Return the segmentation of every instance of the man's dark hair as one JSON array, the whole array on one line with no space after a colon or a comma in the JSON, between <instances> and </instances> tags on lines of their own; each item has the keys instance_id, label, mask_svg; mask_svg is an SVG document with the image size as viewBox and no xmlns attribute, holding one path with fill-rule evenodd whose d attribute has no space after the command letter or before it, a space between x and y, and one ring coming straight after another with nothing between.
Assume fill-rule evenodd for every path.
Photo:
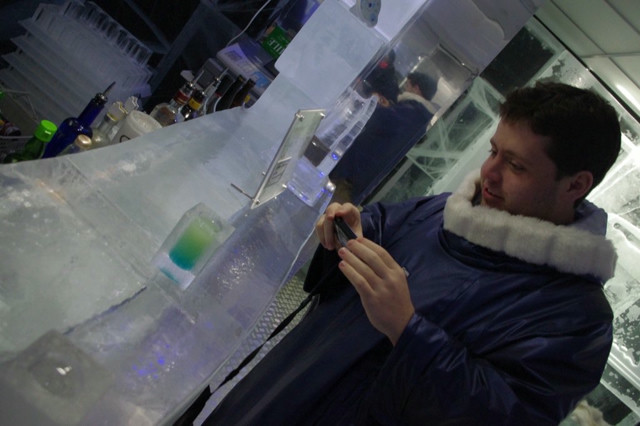
<instances>
[{"instance_id":1,"label":"man's dark hair","mask_svg":"<svg viewBox=\"0 0 640 426\"><path fill-rule=\"evenodd\" d=\"M417 85L423 97L428 100L432 99L435 94L437 90L437 81L425 74L417 72L412 72L407 75L407 78L413 85Z\"/></svg>"},{"instance_id":2,"label":"man's dark hair","mask_svg":"<svg viewBox=\"0 0 640 426\"><path fill-rule=\"evenodd\" d=\"M599 95L590 90L577 88L563 83L547 82L538 82L535 86L517 89L510 93L500 107L500 117L507 122L514 123L520 122L527 123L534 133L552 139L546 148L546 152L558 169L558 178L569 176L581 171L590 171L593 176L593 188L599 184L618 156L621 146L621 132L617 114L614 108Z\"/></svg>"}]
</instances>

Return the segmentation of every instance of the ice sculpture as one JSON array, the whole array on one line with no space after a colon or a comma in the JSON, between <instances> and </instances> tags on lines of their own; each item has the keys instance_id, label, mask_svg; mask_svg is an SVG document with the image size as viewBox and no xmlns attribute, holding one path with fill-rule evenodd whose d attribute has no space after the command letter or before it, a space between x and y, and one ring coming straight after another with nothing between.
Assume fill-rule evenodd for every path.
<instances>
[{"instance_id":1,"label":"ice sculpture","mask_svg":"<svg viewBox=\"0 0 640 426\"><path fill-rule=\"evenodd\" d=\"M309 108L331 109L362 73L390 46L397 45L400 62L408 69L433 62L449 91L442 108L448 107L514 34L512 28L522 26L541 2L504 0L498 16L484 2L468 0L456 4L454 14L447 1L398 0L384 3L377 26L370 28L349 11L354 1L325 0L275 64L281 73L252 108L227 110L157 131L123 144L69 156L0 167L0 235L0 362L0 420L31 420L40 424L153 424L171 421L192 400L248 333L300 259L299 253L311 235L314 223L332 195L326 177L301 192L314 194L311 201L288 189L256 209L238 187L252 193L258 186L298 109ZM151 259L184 213L201 202L235 228L187 288L182 289L152 265ZM472 47L459 37L456 27L472 28L478 37ZM425 32L417 45L412 40L423 28ZM465 71L457 74L445 62ZM340 145L326 149L346 149Z\"/></svg>"}]
</instances>

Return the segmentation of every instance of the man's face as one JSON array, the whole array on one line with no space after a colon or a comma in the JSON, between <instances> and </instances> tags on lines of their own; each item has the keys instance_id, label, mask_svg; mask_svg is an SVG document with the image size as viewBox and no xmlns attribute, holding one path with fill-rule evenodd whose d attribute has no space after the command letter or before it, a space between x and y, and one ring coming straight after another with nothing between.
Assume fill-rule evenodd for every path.
<instances>
[{"instance_id":1,"label":"man's face","mask_svg":"<svg viewBox=\"0 0 640 426\"><path fill-rule=\"evenodd\" d=\"M414 85L408 78L403 86L403 90L422 96L422 94L418 85Z\"/></svg>"},{"instance_id":2,"label":"man's face","mask_svg":"<svg viewBox=\"0 0 640 426\"><path fill-rule=\"evenodd\" d=\"M573 219L573 199L567 194L568 178L556 179L558 169L546 153L545 148L549 142L549 138L538 135L532 132L527 124L506 122L501 120L494 135L491 139L491 147L489 156L481 168L481 204L517 215L535 217L558 224L567 223Z\"/></svg>"}]
</instances>

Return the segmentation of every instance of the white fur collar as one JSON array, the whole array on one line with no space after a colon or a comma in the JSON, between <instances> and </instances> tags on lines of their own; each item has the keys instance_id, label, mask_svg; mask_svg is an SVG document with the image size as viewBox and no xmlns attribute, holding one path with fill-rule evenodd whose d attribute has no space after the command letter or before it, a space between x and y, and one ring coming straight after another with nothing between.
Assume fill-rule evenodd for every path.
<instances>
[{"instance_id":1,"label":"white fur collar","mask_svg":"<svg viewBox=\"0 0 640 426\"><path fill-rule=\"evenodd\" d=\"M436 104L430 101L419 95L412 92L405 91L401 93L398 97L398 101L412 100L421 103L431 114L435 114L439 108Z\"/></svg>"},{"instance_id":2,"label":"white fur collar","mask_svg":"<svg viewBox=\"0 0 640 426\"><path fill-rule=\"evenodd\" d=\"M466 239L473 243L534 264L551 266L562 272L591 275L605 281L613 276L617 257L613 244L602 235L595 234L606 226L606 214L601 209L595 208L586 214L593 216L600 214L600 223L604 216L605 226L601 222L595 232L583 229L592 221L589 217L580 220L582 226L563 226L531 217L515 216L506 212L482 206L473 206L472 201L477 191L479 183L479 172L472 173L464 180L459 189L448 198L444 212L444 228L449 231Z\"/></svg>"}]
</instances>

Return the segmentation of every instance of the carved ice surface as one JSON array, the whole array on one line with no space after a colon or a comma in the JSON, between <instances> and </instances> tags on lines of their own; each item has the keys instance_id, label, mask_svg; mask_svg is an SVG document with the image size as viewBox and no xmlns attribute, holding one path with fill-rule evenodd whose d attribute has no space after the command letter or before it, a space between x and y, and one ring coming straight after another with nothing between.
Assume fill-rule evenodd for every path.
<instances>
[{"instance_id":1,"label":"carved ice surface","mask_svg":"<svg viewBox=\"0 0 640 426\"><path fill-rule=\"evenodd\" d=\"M640 391L640 265L638 261L640 257L640 200L637 189L640 181L640 147L636 138L629 138L630 133L623 133L621 155L604 182L592 197L609 212L608 234L617 248L618 258L615 275L606 285L606 292L614 310L615 319L614 326L614 342L609 362ZM635 129L636 135L639 129Z\"/></svg>"},{"instance_id":2,"label":"carved ice surface","mask_svg":"<svg viewBox=\"0 0 640 426\"><path fill-rule=\"evenodd\" d=\"M112 380L108 372L85 353L77 348L58 332L50 331L27 348L20 357L4 365L0 373L0 388L2 396L0 400L0 424L28 424L27 418L31 419L31 424L47 425L52 424L77 424L106 391Z\"/></svg>"},{"instance_id":3,"label":"carved ice surface","mask_svg":"<svg viewBox=\"0 0 640 426\"><path fill-rule=\"evenodd\" d=\"M127 252L115 244L115 235L105 235L76 212L48 178L15 173L15 167L0 168L0 181L2 194L0 230L3 240L0 246L0 299L4 308L0 310L0 351L15 351L25 347L54 325L61 331L85 320L136 293L143 287L143 278L130 263L121 257ZM83 182L73 169L64 164L57 170L59 179L70 191L82 187ZM102 200L96 193L84 199L87 204L92 203L94 208L103 209Z\"/></svg>"}]
</instances>

